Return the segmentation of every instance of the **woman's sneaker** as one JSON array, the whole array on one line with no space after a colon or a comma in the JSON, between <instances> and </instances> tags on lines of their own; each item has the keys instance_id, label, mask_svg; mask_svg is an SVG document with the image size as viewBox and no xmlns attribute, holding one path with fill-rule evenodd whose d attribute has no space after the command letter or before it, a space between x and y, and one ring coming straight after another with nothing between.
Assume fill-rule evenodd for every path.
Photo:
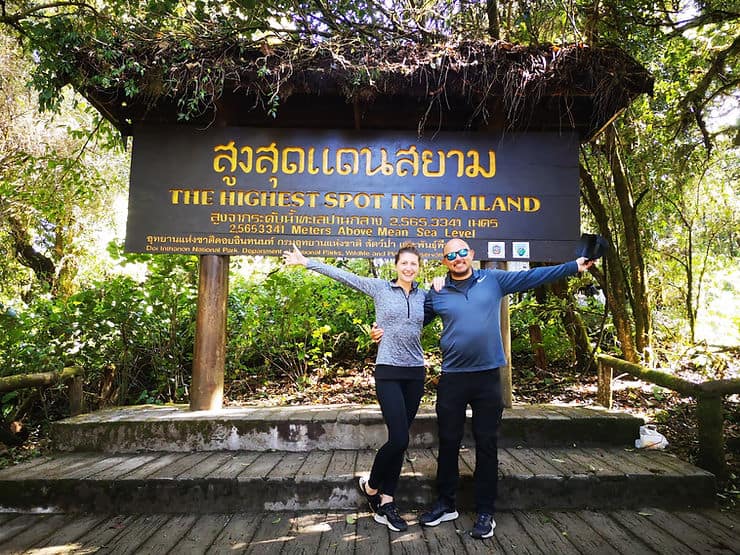
<instances>
[{"instance_id":1,"label":"woman's sneaker","mask_svg":"<svg viewBox=\"0 0 740 555\"><path fill-rule=\"evenodd\" d=\"M366 499L370 508L373 513L377 513L380 505L381 497L379 492L373 495L369 494L366 489L368 481L365 477L360 477L358 482L359 488L362 493Z\"/></svg>"},{"instance_id":2,"label":"woman's sneaker","mask_svg":"<svg viewBox=\"0 0 740 555\"><path fill-rule=\"evenodd\" d=\"M386 525L391 530L397 532L402 532L408 530L408 525L404 519L400 515L394 502L390 502L379 506L374 516L374 520L379 523Z\"/></svg>"},{"instance_id":3,"label":"woman's sneaker","mask_svg":"<svg viewBox=\"0 0 740 555\"><path fill-rule=\"evenodd\" d=\"M492 537L494 534L494 529L496 525L492 515L487 513L480 513L478 516L474 526L470 533L471 536L476 539L484 539Z\"/></svg>"},{"instance_id":4,"label":"woman's sneaker","mask_svg":"<svg viewBox=\"0 0 740 555\"><path fill-rule=\"evenodd\" d=\"M444 501L438 500L432 508L427 512L421 514L419 519L421 525L433 527L443 522L457 519L459 515L455 508L447 505Z\"/></svg>"}]
</instances>

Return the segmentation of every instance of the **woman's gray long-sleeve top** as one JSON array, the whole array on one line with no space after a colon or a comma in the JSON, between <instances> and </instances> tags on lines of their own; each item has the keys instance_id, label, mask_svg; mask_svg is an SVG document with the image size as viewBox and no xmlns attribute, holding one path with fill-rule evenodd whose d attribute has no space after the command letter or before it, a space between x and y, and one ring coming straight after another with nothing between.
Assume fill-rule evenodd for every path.
<instances>
[{"instance_id":1,"label":"woman's gray long-sleeve top","mask_svg":"<svg viewBox=\"0 0 740 555\"><path fill-rule=\"evenodd\" d=\"M417 367L425 365L420 338L424 320L424 302L427 294L414 282L408 297L403 288L392 281L377 278L361 277L340 268L309 259L306 266L307 268L332 278L374 298L376 323L383 329L384 333L379 345L375 364L408 367Z\"/></svg>"}]
</instances>

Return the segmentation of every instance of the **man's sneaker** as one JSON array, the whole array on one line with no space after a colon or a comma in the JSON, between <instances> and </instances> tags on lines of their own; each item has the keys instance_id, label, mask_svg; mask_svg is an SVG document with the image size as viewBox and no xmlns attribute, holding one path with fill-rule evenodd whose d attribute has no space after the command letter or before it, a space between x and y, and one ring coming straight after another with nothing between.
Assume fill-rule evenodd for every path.
<instances>
[{"instance_id":1,"label":"man's sneaker","mask_svg":"<svg viewBox=\"0 0 740 555\"><path fill-rule=\"evenodd\" d=\"M406 521L400 516L397 508L394 502L388 502L378 507L378 509L374 515L374 520L379 523L386 525L391 530L397 532L407 531L408 527Z\"/></svg>"},{"instance_id":2,"label":"man's sneaker","mask_svg":"<svg viewBox=\"0 0 740 555\"><path fill-rule=\"evenodd\" d=\"M445 502L438 500L432 508L427 512L421 514L419 518L419 523L425 526L435 526L443 522L457 519L459 515L455 508L448 506Z\"/></svg>"},{"instance_id":3,"label":"man's sneaker","mask_svg":"<svg viewBox=\"0 0 740 555\"><path fill-rule=\"evenodd\" d=\"M368 481L365 477L360 477L358 485L360 490L366 499L370 508L373 513L377 513L380 505L381 497L379 492L373 495L369 494L366 489Z\"/></svg>"},{"instance_id":4,"label":"man's sneaker","mask_svg":"<svg viewBox=\"0 0 740 555\"><path fill-rule=\"evenodd\" d=\"M478 516L473 528L470 533L471 536L476 539L484 539L492 537L494 534L494 529L496 525L492 515L487 513L480 513Z\"/></svg>"}]
</instances>

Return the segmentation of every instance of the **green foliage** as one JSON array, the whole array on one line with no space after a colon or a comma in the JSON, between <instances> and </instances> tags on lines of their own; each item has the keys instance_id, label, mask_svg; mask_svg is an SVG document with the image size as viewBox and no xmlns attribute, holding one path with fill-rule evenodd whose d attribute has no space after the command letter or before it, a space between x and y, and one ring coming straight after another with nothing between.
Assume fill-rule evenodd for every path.
<instances>
[{"instance_id":1,"label":"green foliage","mask_svg":"<svg viewBox=\"0 0 740 555\"><path fill-rule=\"evenodd\" d=\"M525 354L531 354L533 350L530 340L529 328L532 324L540 326L542 333L542 345L549 361L556 362L572 363L574 358L573 348L562 322L564 309L563 302L549 294L545 304L539 304L532 291L519 295L519 302L510 302L510 315L511 345L512 353Z\"/></svg>"},{"instance_id":2,"label":"green foliage","mask_svg":"<svg viewBox=\"0 0 740 555\"><path fill-rule=\"evenodd\" d=\"M174 256L170 257L148 257L148 278L142 284L129 277L121 276L97 282L66 299L37 298L24 310L19 310L12 318L7 313L0 318L0 375L61 370L64 366L77 365L86 369L86 391L93 406L106 402L132 403L141 401L141 391L148 392L148 401L182 401L186 398L193 346L196 287L195 261L189 257ZM105 373L113 379L114 396L110 399L98 399ZM130 257L134 261L144 257Z\"/></svg>"},{"instance_id":3,"label":"green foliage","mask_svg":"<svg viewBox=\"0 0 740 555\"><path fill-rule=\"evenodd\" d=\"M311 370L328 371L334 364L347 359L365 358L373 348L364 333L373 319L373 300L333 280L308 272L282 270L271 272L263 282L237 283L229 294L229 341L227 349L227 375L233 379L262 372L268 376L274 372L287 376L296 383L305 378Z\"/></svg>"}]
</instances>

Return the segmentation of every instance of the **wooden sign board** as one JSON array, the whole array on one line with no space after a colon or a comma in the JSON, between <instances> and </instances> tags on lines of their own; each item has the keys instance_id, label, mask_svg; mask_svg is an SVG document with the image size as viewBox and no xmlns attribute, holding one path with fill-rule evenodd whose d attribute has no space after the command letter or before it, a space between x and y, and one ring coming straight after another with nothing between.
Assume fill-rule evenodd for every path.
<instances>
[{"instance_id":1,"label":"wooden sign board","mask_svg":"<svg viewBox=\"0 0 740 555\"><path fill-rule=\"evenodd\" d=\"M523 133L499 135L476 133L444 133L421 139L409 132L287 129L230 127L199 130L189 126L140 125L135 128L130 187L126 247L129 252L231 255L278 255L295 243L309 257L391 257L404 242L413 242L423 254L438 256L445 242L456 236L467 240L479 259L554 261L572 260L580 230L578 172L578 139L575 133Z\"/></svg>"}]
</instances>

